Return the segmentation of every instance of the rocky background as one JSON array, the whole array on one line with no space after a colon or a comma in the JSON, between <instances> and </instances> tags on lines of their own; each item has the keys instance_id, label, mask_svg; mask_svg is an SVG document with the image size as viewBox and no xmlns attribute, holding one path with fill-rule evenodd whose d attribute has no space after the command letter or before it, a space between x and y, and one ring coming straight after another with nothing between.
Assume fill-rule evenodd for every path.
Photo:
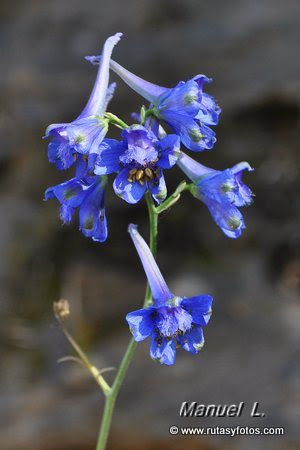
<instances>
[{"instance_id":1,"label":"rocky background","mask_svg":"<svg viewBox=\"0 0 300 450\"><path fill-rule=\"evenodd\" d=\"M1 450L88 450L94 448L103 401L95 383L81 367L71 363L58 364L57 359L72 353L52 315L52 302L61 297L69 298L72 310L69 328L99 367L117 366L130 336L123 316L140 305L144 291L144 275L126 230L128 222L138 223L142 232L147 233L145 205L129 206L108 191L107 202L110 238L104 245L94 244L77 231L77 225L62 228L58 216L58 205L54 202L43 203L44 189L66 178L47 162L46 143L40 139L47 124L72 120L81 111L93 83L96 70L83 59L85 55L98 53L107 35L120 31L125 35L115 50L114 57L132 71L158 84L171 86L200 72L214 78L210 90L223 108L215 150L201 153L198 159L207 165L222 169L246 159L257 169L246 180L256 194L254 205L244 211L247 229L238 241L227 239L213 223L205 207L186 194L180 203L160 218L159 265L176 294L191 295L206 291L215 297L214 316L205 332L206 346L197 358L180 351L174 368L158 366L148 356L148 342L140 344L119 398L109 448L113 450L199 449L214 450L291 450L296 448L299 412L299 369L296 346L300 319L299 298L300 261L299 256L299 119L300 97L299 56L299 0L293 0L213 0L208 2L200 0L85 0L1 0L1 84L0 221L1 343L0 402ZM177 438L168 434L169 425L285 426L285 437ZM246 403L241 419L179 419L179 411L182 401L196 401L200 403ZM129 114L141 106L142 100L120 82L110 109L129 120ZM257 400L266 414L264 419L250 418L249 409ZM168 174L170 190L182 179L177 169Z\"/></svg>"}]
</instances>

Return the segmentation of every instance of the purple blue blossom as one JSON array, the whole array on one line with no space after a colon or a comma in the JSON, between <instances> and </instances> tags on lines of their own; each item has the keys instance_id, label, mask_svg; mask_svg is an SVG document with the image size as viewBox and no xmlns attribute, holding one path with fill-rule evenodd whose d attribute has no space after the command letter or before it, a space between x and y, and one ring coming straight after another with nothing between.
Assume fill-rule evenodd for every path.
<instances>
[{"instance_id":1,"label":"purple blue blossom","mask_svg":"<svg viewBox=\"0 0 300 450\"><path fill-rule=\"evenodd\" d=\"M212 80L204 75L198 75L185 82L181 81L173 88L165 88L148 82L130 72L114 61L110 59L110 67L126 83L134 90L150 102L150 109L155 116L169 125L180 137L183 144L189 149L193 151L200 151L213 148L216 141L215 133L209 126L217 125L219 116L221 109L216 103L213 97L203 91L203 87L205 83L210 83ZM90 61L95 64L102 60L102 57L93 57L86 57Z\"/></svg>"},{"instance_id":2,"label":"purple blue blossom","mask_svg":"<svg viewBox=\"0 0 300 450\"><path fill-rule=\"evenodd\" d=\"M175 296L170 291L147 244L137 230L137 226L132 224L129 227L129 232L133 241L142 263L149 283L153 298L153 305L128 313L126 319L135 340L139 342L149 337L150 339L150 356L162 364L170 365L174 364L176 355L176 347L180 346L187 351L193 354L197 354L202 348L204 344L204 339L202 327L207 325L211 315L212 297L208 295L202 295L186 298Z\"/></svg>"},{"instance_id":3,"label":"purple blue blossom","mask_svg":"<svg viewBox=\"0 0 300 450\"><path fill-rule=\"evenodd\" d=\"M250 204L252 200L252 191L242 182L242 175L245 170L249 171L253 170L247 162L242 162L237 164L231 168L223 171L218 171L207 167L197 162L182 152L178 159L177 164L182 170L192 181L191 191L193 195L203 201L208 208L215 222L228 237L233 238L238 238L245 227L244 219L238 208Z\"/></svg>"},{"instance_id":4,"label":"purple blue blossom","mask_svg":"<svg viewBox=\"0 0 300 450\"><path fill-rule=\"evenodd\" d=\"M163 169L168 169L175 165L180 152L180 138L176 135L166 135L162 140L158 139L151 129L147 129L141 125L134 125L122 131L122 136L123 140L121 142L111 139L105 139L102 143L98 150L96 158L95 155L91 155L95 164L94 173L98 175L106 175L114 172L118 172L113 184L114 189L116 194L129 203L137 203L143 196L148 189L155 200L159 203L164 200L167 194L167 189L163 173Z\"/></svg>"},{"instance_id":5,"label":"purple blue blossom","mask_svg":"<svg viewBox=\"0 0 300 450\"><path fill-rule=\"evenodd\" d=\"M105 213L104 198L105 189L107 181L107 177L93 176L87 176L83 178L73 178L65 182L49 188L45 191L45 200L55 198L61 203L60 213L60 217L64 224L69 224L72 220L76 209L79 208L79 228L86 237L89 237L98 242L104 242L107 238L107 222Z\"/></svg>"},{"instance_id":6,"label":"purple blue blossom","mask_svg":"<svg viewBox=\"0 0 300 450\"><path fill-rule=\"evenodd\" d=\"M104 114L108 103L112 98L115 87L115 82L108 87L109 77L109 63L113 48L118 42L123 34L118 33L113 36L109 37L104 44L101 63L99 67L95 83L89 99L85 107L79 116L74 121L67 123L52 124L47 128L45 137L50 137L51 141L48 146L48 158L50 163L55 163L59 170L68 169L76 161L78 154L87 154L91 151L95 151L104 138L108 130L108 119L104 118Z\"/></svg>"}]
</instances>

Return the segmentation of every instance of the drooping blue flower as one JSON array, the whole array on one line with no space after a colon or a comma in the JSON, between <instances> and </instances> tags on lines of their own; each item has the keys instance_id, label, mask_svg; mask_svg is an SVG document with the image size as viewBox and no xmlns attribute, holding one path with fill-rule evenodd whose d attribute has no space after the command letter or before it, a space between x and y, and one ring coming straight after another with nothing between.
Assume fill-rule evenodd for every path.
<instances>
[{"instance_id":1,"label":"drooping blue flower","mask_svg":"<svg viewBox=\"0 0 300 450\"><path fill-rule=\"evenodd\" d=\"M73 164L79 154L87 154L95 149L100 145L108 130L108 120L103 117L105 111L108 103L112 98L115 87L115 82L108 87L109 77L109 63L113 48L118 42L123 34L118 33L113 36L109 37L104 44L101 63L99 67L96 80L90 97L85 107L81 113L74 121L67 123L52 124L47 128L45 137L50 137L51 141L48 147L48 158L51 163L55 163L59 170L67 169Z\"/></svg>"},{"instance_id":2,"label":"drooping blue flower","mask_svg":"<svg viewBox=\"0 0 300 450\"><path fill-rule=\"evenodd\" d=\"M213 97L203 91L203 87L205 83L210 83L212 80L204 75L198 75L191 79L185 82L181 81L173 88L167 88L155 85L144 80L130 72L114 61L110 59L110 68L117 74L134 90L146 99L151 103L150 108L155 116L169 124L174 131L179 135L183 144L189 149L193 151L200 151L213 148L216 141L215 132L209 127L212 125L217 125L219 116L221 109L216 103ZM103 58L92 56L86 58L95 65Z\"/></svg>"},{"instance_id":3,"label":"drooping blue flower","mask_svg":"<svg viewBox=\"0 0 300 450\"><path fill-rule=\"evenodd\" d=\"M89 237L98 242L104 242L107 238L107 222L105 213L104 198L105 188L107 181L107 177L95 176L87 176L84 178L73 178L65 182L49 188L45 191L45 200L55 198L61 203L60 213L60 217L63 223L70 223L77 207L79 209L79 228L86 237Z\"/></svg>"},{"instance_id":4,"label":"drooping blue flower","mask_svg":"<svg viewBox=\"0 0 300 450\"><path fill-rule=\"evenodd\" d=\"M188 177L192 180L193 184L191 191L193 195L201 200L206 204L215 222L228 237L233 238L238 238L245 227L244 219L238 208L250 204L252 200L252 191L242 182L242 175L244 170L251 171L253 170L247 162L242 162L229 169L223 171L219 171L206 167L192 159L187 155L181 152L177 162L178 165Z\"/></svg>"},{"instance_id":5,"label":"drooping blue flower","mask_svg":"<svg viewBox=\"0 0 300 450\"><path fill-rule=\"evenodd\" d=\"M176 163L180 150L180 138L176 135L167 135L163 139L159 140L151 129L147 129L141 125L134 125L122 131L122 142L111 139L105 139L102 143L98 151L94 164L95 164L94 173L98 175L106 175L114 172L118 172L113 185L116 194L129 203L137 203L143 196L148 189L155 200L159 203L166 198L167 190L163 173L163 169L169 169Z\"/></svg>"},{"instance_id":6,"label":"drooping blue flower","mask_svg":"<svg viewBox=\"0 0 300 450\"><path fill-rule=\"evenodd\" d=\"M148 246L140 234L138 233L136 225L130 224L129 231L144 268L151 290L153 298L153 305L128 313L126 318L135 341L139 342L149 337L150 339L150 355L154 360L158 360L162 364L171 365L175 363L176 347L180 346L187 351L193 354L197 354L202 348L204 344L204 339L202 327L207 325L211 315L212 297L208 295L203 295L187 298L183 298L175 296L171 293Z\"/></svg>"}]
</instances>

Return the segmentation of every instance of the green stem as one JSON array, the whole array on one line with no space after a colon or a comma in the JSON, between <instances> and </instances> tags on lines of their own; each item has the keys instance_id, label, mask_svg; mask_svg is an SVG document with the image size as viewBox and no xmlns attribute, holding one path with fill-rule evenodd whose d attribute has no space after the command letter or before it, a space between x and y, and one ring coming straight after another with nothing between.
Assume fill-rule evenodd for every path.
<instances>
[{"instance_id":1,"label":"green stem","mask_svg":"<svg viewBox=\"0 0 300 450\"><path fill-rule=\"evenodd\" d=\"M129 127L128 126L125 122L115 115L111 113L107 112L106 114L105 112L105 117L108 118L110 123L121 129L125 129Z\"/></svg>"},{"instance_id":2,"label":"green stem","mask_svg":"<svg viewBox=\"0 0 300 450\"><path fill-rule=\"evenodd\" d=\"M133 338L130 341L121 363L113 384L110 391L106 396L104 410L101 423L96 450L105 450L109 433L116 400L121 386L125 376L128 368L133 357L134 352L137 345Z\"/></svg>"},{"instance_id":3,"label":"green stem","mask_svg":"<svg viewBox=\"0 0 300 450\"><path fill-rule=\"evenodd\" d=\"M110 391L105 394L105 404L97 443L96 450L105 450L109 433L116 400L120 389L132 359L137 343L132 339L131 339L122 360L114 381L110 389ZM150 238L150 248L153 254L156 255L158 226L158 215L152 199L151 194L147 191L146 198L149 216ZM152 299L150 288L148 282L147 285L144 303L144 307L150 303Z\"/></svg>"},{"instance_id":4,"label":"green stem","mask_svg":"<svg viewBox=\"0 0 300 450\"><path fill-rule=\"evenodd\" d=\"M186 190L191 190L191 188L192 184L187 184L186 181L182 181L177 187L173 194L172 194L163 202L160 205L155 208L156 214L160 214L161 213L172 206L173 205L179 200L182 192Z\"/></svg>"},{"instance_id":5,"label":"green stem","mask_svg":"<svg viewBox=\"0 0 300 450\"><path fill-rule=\"evenodd\" d=\"M150 249L153 255L156 256L157 248L158 223L158 214L154 205L151 194L148 190L145 197L148 209L149 221L150 235L149 239L150 243ZM152 302L152 297L150 288L149 283L147 283L145 296L144 307L149 306Z\"/></svg>"}]
</instances>

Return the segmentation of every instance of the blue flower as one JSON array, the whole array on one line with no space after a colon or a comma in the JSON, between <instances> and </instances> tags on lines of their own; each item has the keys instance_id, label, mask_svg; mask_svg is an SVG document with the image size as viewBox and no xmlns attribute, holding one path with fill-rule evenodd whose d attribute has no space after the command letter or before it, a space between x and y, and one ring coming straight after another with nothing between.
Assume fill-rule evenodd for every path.
<instances>
[{"instance_id":1,"label":"blue flower","mask_svg":"<svg viewBox=\"0 0 300 450\"><path fill-rule=\"evenodd\" d=\"M203 75L198 75L191 79L185 82L181 81L173 88L165 88L148 82L130 72L114 61L110 59L110 67L116 73L134 90L146 99L151 103L150 108L155 116L169 124L174 131L179 135L183 144L189 149L193 151L200 151L213 148L216 141L215 132L208 126L217 125L219 116L221 110L215 101L213 97L203 92L203 87L205 83L210 83L212 80ZM86 58L95 65L101 61L101 57L93 57Z\"/></svg>"},{"instance_id":2,"label":"blue flower","mask_svg":"<svg viewBox=\"0 0 300 450\"><path fill-rule=\"evenodd\" d=\"M45 137L51 137L52 139L48 147L48 158L51 163L55 163L59 170L68 169L76 160L78 154L87 154L95 149L100 145L108 130L108 120L104 117L104 113L115 89L115 82L108 87L109 75L109 61L113 49L120 39L122 35L120 32L106 39L103 49L103 57L99 67L97 77L90 97L85 107L79 116L72 123L61 123L48 126Z\"/></svg>"},{"instance_id":3,"label":"blue flower","mask_svg":"<svg viewBox=\"0 0 300 450\"><path fill-rule=\"evenodd\" d=\"M133 241L142 263L150 286L153 298L153 305L128 313L126 318L135 341L139 342L149 337L150 339L150 356L162 364L171 365L175 363L176 347L180 346L187 351L193 354L197 354L202 349L204 342L202 327L207 325L211 315L212 297L208 295L203 295L187 298L176 297L170 291L147 244L138 232L136 226L132 224L129 227L129 232Z\"/></svg>"},{"instance_id":4,"label":"blue flower","mask_svg":"<svg viewBox=\"0 0 300 450\"><path fill-rule=\"evenodd\" d=\"M107 222L105 213L104 198L105 188L107 181L107 177L91 176L80 179L76 177L58 185L48 188L45 193L45 200L55 198L61 203L60 213L60 217L63 223L71 223L76 208L79 208L79 228L86 237L91 237L94 241L103 242L107 239Z\"/></svg>"},{"instance_id":5,"label":"blue flower","mask_svg":"<svg viewBox=\"0 0 300 450\"><path fill-rule=\"evenodd\" d=\"M245 226L243 217L238 208L250 204L252 200L252 192L242 181L242 175L244 170L251 171L253 170L247 162L240 162L230 169L219 171L203 166L182 152L177 162L178 165L183 171L193 182L191 189L192 194L204 202L208 208L215 222L228 237L233 238L238 238L241 234Z\"/></svg>"},{"instance_id":6,"label":"blue flower","mask_svg":"<svg viewBox=\"0 0 300 450\"><path fill-rule=\"evenodd\" d=\"M116 194L129 203L137 203L143 196L148 189L154 198L158 203L165 199L167 192L165 180L163 174L163 169L169 169L176 163L180 150L180 141L178 135L167 135L163 139L159 140L151 130L146 128L141 125L134 125L122 131L122 142L111 139L105 139L98 150L98 154L95 161L95 166L94 173L98 175L104 175L119 171L113 185Z\"/></svg>"}]
</instances>

